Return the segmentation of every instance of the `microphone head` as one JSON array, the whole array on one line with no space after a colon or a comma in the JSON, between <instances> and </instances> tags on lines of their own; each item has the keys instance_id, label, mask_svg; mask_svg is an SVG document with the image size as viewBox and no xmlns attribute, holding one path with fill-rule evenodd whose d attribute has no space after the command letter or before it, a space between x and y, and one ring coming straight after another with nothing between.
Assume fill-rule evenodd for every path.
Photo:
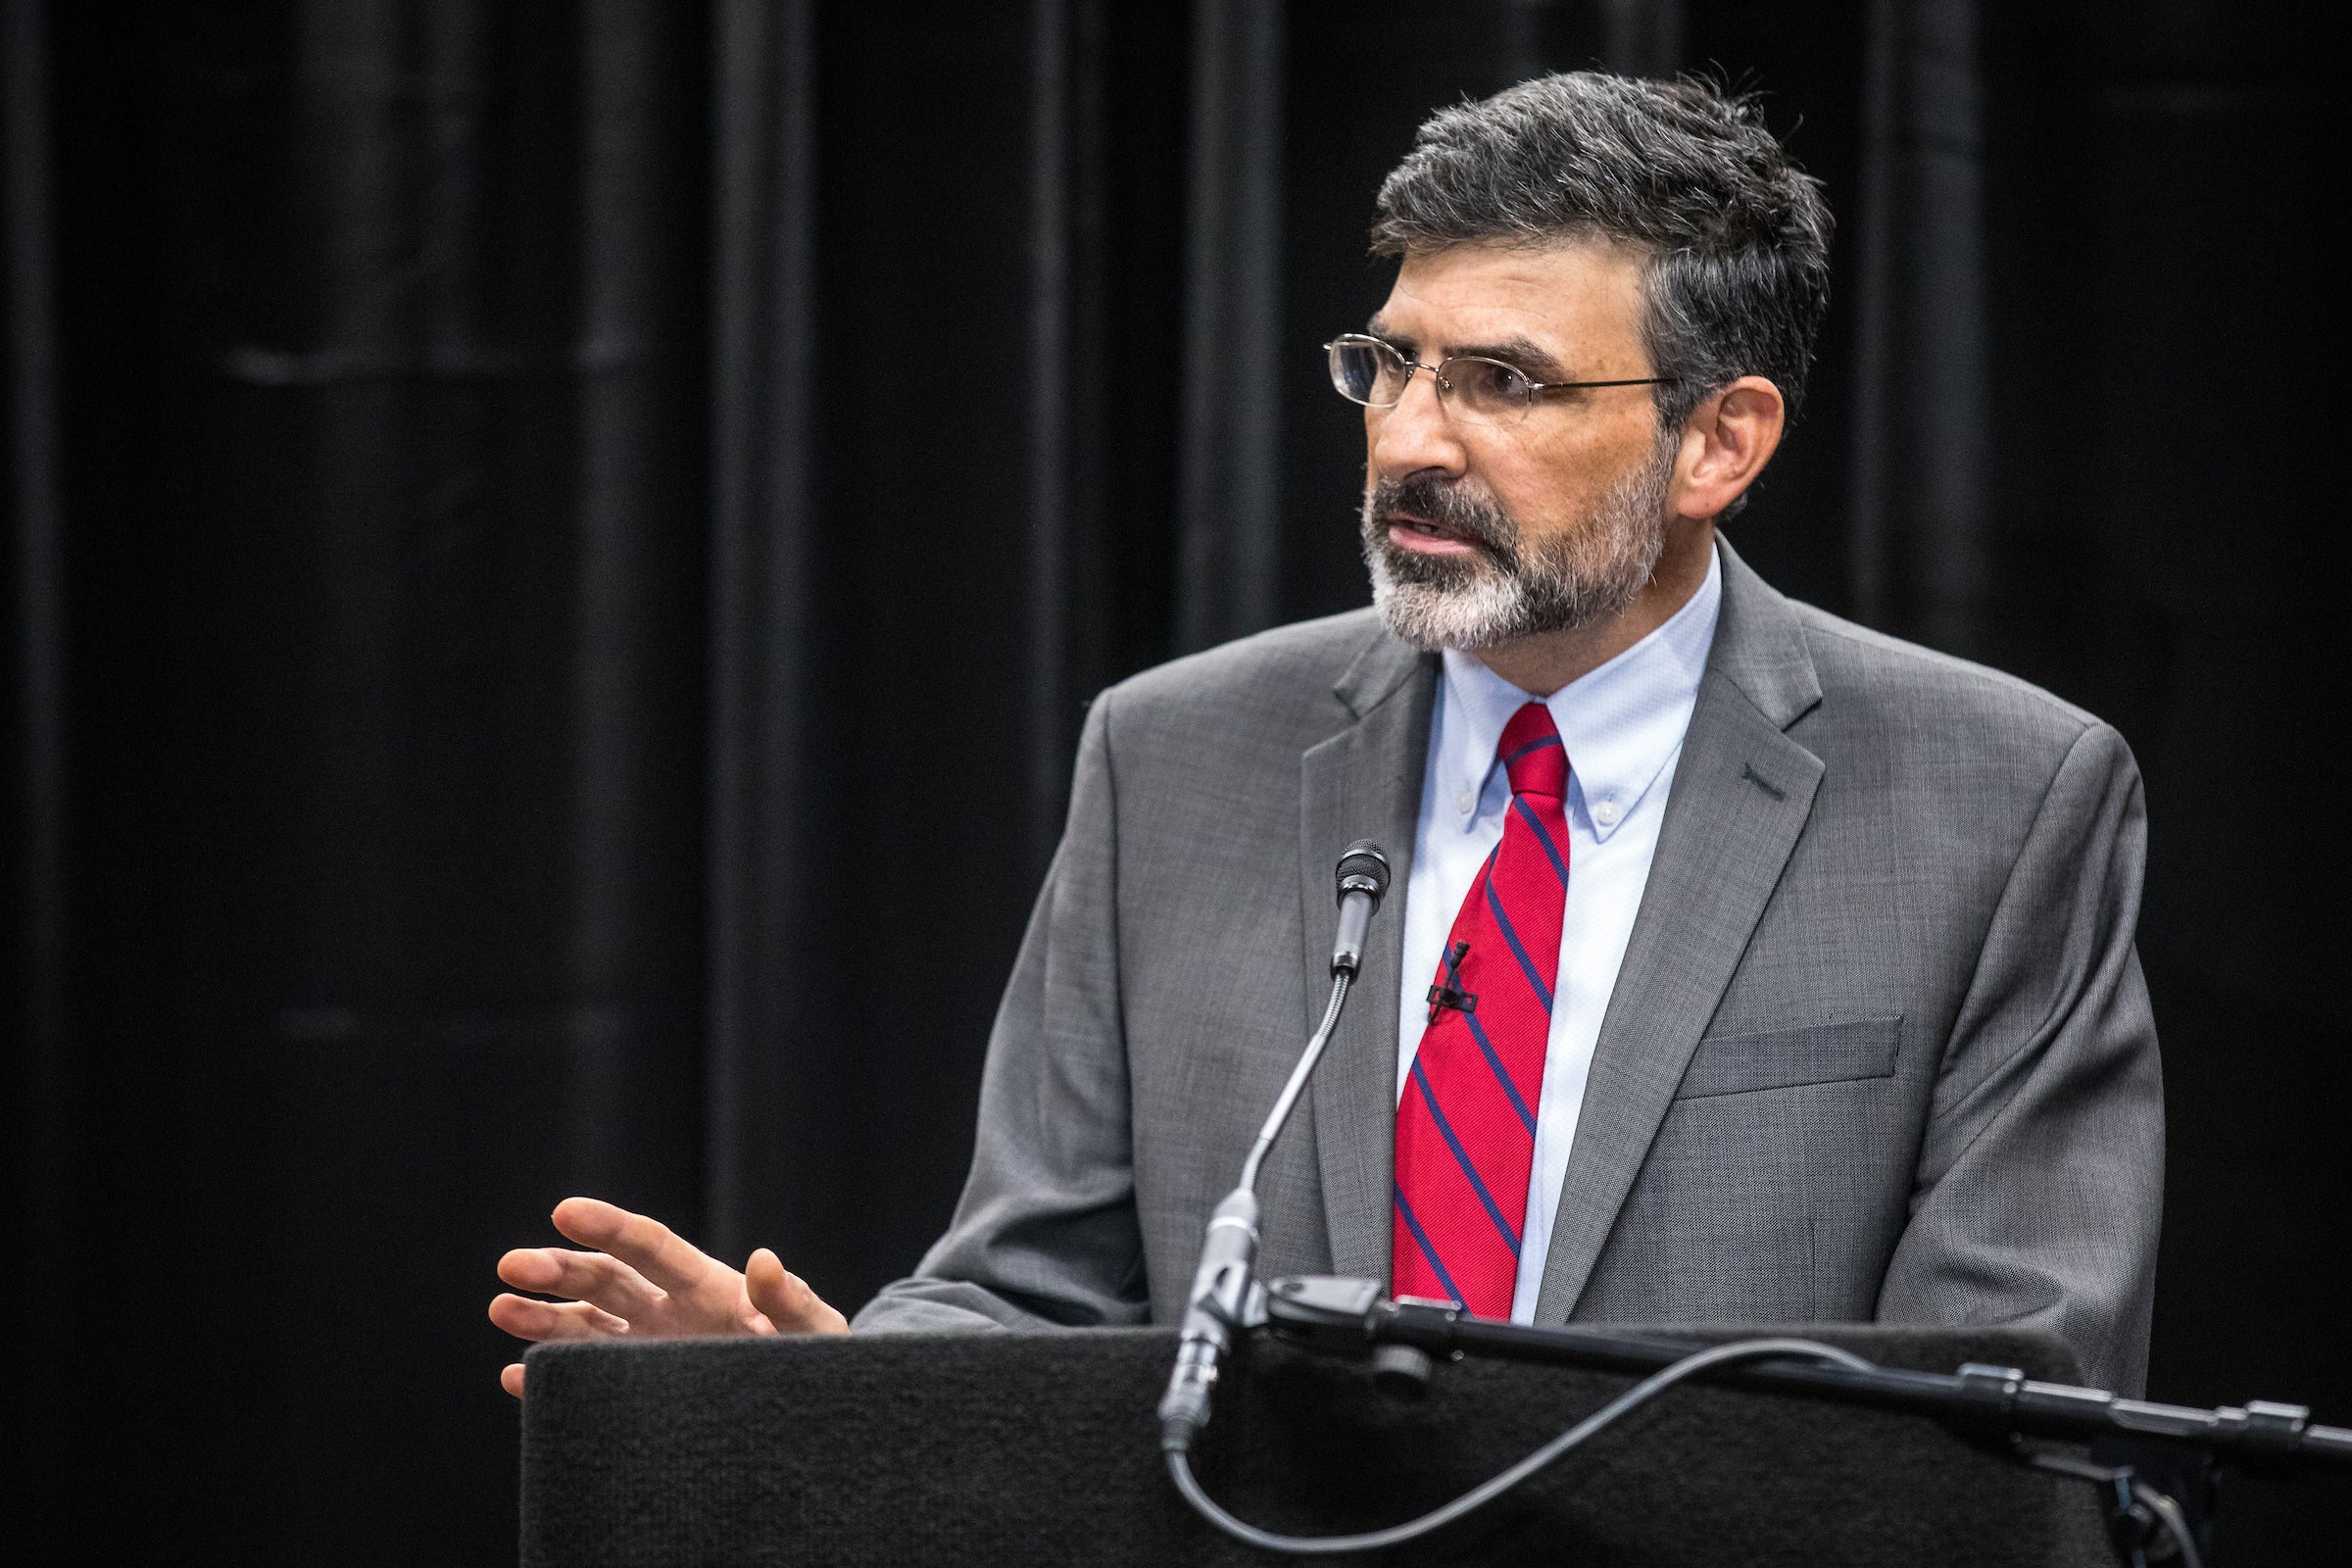
<instances>
[{"instance_id":1,"label":"microphone head","mask_svg":"<svg viewBox=\"0 0 2352 1568\"><path fill-rule=\"evenodd\" d=\"M1342 897L1350 892L1368 892L1375 906L1384 898L1391 880L1391 867L1385 853L1376 842L1360 839L1347 847L1337 864L1337 895Z\"/></svg>"}]
</instances>

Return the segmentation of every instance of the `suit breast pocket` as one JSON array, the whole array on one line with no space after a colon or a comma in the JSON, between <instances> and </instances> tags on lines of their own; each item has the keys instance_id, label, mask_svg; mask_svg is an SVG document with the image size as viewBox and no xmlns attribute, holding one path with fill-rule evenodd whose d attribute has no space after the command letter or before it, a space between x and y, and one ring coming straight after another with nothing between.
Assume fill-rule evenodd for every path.
<instances>
[{"instance_id":1,"label":"suit breast pocket","mask_svg":"<svg viewBox=\"0 0 2352 1568\"><path fill-rule=\"evenodd\" d=\"M1899 1015L1834 1022L1777 1031L1702 1037L1678 1088L1675 1099L1685 1101L1810 1085L1892 1077L1898 1059L1902 1021Z\"/></svg>"}]
</instances>

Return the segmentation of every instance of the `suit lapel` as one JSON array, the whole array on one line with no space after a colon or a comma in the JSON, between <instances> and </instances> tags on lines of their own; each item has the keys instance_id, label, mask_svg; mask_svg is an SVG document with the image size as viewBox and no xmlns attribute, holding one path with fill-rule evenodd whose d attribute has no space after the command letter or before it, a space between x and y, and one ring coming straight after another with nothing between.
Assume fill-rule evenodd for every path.
<instances>
[{"instance_id":1,"label":"suit lapel","mask_svg":"<svg viewBox=\"0 0 2352 1568\"><path fill-rule=\"evenodd\" d=\"M1820 699L1820 688L1794 612L1724 546L1724 595L1714 643L1679 761L1644 895L1600 1030L1571 1155L1565 1172L1537 1307L1539 1321L1564 1321L1573 1310L1667 1110L1682 1075L1740 960L1809 815L1824 764L1784 731Z\"/></svg>"},{"instance_id":2,"label":"suit lapel","mask_svg":"<svg viewBox=\"0 0 2352 1568\"><path fill-rule=\"evenodd\" d=\"M1307 1027L1318 1021L1329 991L1332 927L1336 912L1334 869L1341 852L1350 841L1368 837L1383 845L1392 865L1391 891L1370 932L1363 967L1308 1095L1334 1269L1341 1274L1385 1279L1388 1271L1399 983L1403 930L1401 908L1409 881L1438 663L1382 632L1333 689L1355 721L1301 756L1300 878Z\"/></svg>"}]
</instances>

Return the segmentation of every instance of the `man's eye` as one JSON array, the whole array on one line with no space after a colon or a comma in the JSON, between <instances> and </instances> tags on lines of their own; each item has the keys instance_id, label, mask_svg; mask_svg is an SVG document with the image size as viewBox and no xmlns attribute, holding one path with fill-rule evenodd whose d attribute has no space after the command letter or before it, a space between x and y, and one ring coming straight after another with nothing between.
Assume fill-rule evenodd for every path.
<instances>
[{"instance_id":1,"label":"man's eye","mask_svg":"<svg viewBox=\"0 0 2352 1568\"><path fill-rule=\"evenodd\" d=\"M1514 369L1497 362L1482 360L1460 362L1451 378L1464 396L1481 403L1514 404L1524 400L1526 379Z\"/></svg>"}]
</instances>

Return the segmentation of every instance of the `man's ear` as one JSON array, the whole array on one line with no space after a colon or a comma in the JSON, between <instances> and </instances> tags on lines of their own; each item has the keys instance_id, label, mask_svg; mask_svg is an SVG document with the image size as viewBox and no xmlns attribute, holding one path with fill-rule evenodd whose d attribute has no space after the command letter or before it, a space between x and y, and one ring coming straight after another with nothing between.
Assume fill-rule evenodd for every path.
<instances>
[{"instance_id":1,"label":"man's ear","mask_svg":"<svg viewBox=\"0 0 2352 1568\"><path fill-rule=\"evenodd\" d=\"M1786 402L1776 385L1764 377L1747 374L1712 394L1695 408L1686 424L1669 499L1674 515L1701 518L1718 516L1744 493L1776 452L1786 425Z\"/></svg>"}]
</instances>

